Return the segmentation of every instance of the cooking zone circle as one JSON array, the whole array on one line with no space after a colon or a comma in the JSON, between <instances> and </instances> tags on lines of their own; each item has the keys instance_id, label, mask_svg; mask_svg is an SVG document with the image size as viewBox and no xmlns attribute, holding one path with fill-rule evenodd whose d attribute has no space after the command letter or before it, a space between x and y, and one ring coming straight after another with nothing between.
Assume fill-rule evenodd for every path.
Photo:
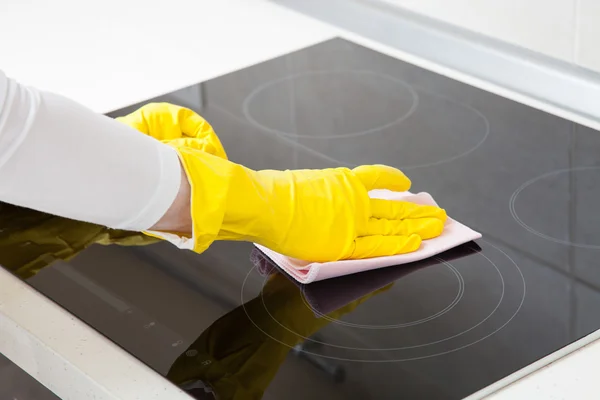
<instances>
[{"instance_id":1,"label":"cooking zone circle","mask_svg":"<svg viewBox=\"0 0 600 400\"><path fill-rule=\"evenodd\" d=\"M480 342L500 331L516 316L523 304L526 293L526 287L523 275L517 264L501 249L486 241L480 241L484 246L484 251L471 255L470 260L478 256L481 262L470 268L453 266L462 278L465 292L471 291L478 304L472 305L479 307L484 300L489 300L489 304L479 317L464 323L456 333L444 334L438 339L416 344L398 345L381 347L374 343L367 346L354 346L342 345L311 337L302 336L289 327L279 321L276 315L280 315L282 311L273 314L263 299L263 306L271 322L280 330L284 330L305 342L317 344L320 349L328 349L321 354L314 350L302 349L305 353L320 357L347 361L368 362L397 362L429 358L458 351ZM366 332L390 332L392 328L398 330L427 328L428 324L435 323L437 317L423 320L417 323L386 327L373 330L354 324L343 324L337 329L343 329L349 336L360 337ZM253 298L247 293L246 283L253 274L258 275L254 266L248 273L242 285L241 298L246 315L261 332L282 345L293 349L297 343L287 343L278 338L271 328L265 328L260 321L254 321L244 304ZM486 299L487 294L475 285L469 286L468 281L480 283L481 279L473 279L473 273L484 274L496 283L496 290L489 291L492 298ZM458 313L456 305L443 313L445 318L454 318L458 321L464 320L465 315ZM462 296L460 302L466 299ZM367 343L368 339L361 342Z\"/></svg>"}]
</instances>

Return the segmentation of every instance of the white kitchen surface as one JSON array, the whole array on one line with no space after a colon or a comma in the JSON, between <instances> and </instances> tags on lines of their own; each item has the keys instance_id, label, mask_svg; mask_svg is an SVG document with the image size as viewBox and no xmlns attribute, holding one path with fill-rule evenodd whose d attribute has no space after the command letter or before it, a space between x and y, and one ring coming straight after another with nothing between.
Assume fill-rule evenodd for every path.
<instances>
[{"instance_id":1,"label":"white kitchen surface","mask_svg":"<svg viewBox=\"0 0 600 400\"><path fill-rule=\"evenodd\" d=\"M575 43L576 7L577 0L530 0L526 1L516 0L507 0L503 1L491 0L472 1L468 0L383 0L390 4L401 7L492 37L567 61L573 61Z\"/></svg>"}]
</instances>

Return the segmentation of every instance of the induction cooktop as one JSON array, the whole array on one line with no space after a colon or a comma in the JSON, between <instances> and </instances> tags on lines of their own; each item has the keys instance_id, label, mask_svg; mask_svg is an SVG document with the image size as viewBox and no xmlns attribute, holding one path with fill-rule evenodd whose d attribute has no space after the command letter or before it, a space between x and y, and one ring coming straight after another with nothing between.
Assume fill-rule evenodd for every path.
<instances>
[{"instance_id":1,"label":"induction cooktop","mask_svg":"<svg viewBox=\"0 0 600 400\"><path fill-rule=\"evenodd\" d=\"M251 244L218 242L201 256L135 233L110 230L7 205L1 207L0 263L192 396L199 399L461 399L600 328L600 271L596 261L600 253L600 214L597 209L600 187L600 134L585 127L436 74L341 39L335 39L147 101L170 101L196 110L212 124L232 160L255 169L318 168L380 163L400 168L412 178L414 191L427 191L456 219L483 233L483 239L422 262L372 271L302 286L290 279ZM140 104L109 114L117 117L136 109Z\"/></svg>"}]
</instances>

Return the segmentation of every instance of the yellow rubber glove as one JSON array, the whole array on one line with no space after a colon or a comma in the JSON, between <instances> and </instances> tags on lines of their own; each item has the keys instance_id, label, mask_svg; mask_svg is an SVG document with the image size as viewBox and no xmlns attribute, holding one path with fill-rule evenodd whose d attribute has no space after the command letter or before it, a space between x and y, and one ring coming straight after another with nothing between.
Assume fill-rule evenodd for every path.
<instances>
[{"instance_id":1,"label":"yellow rubber glove","mask_svg":"<svg viewBox=\"0 0 600 400\"><path fill-rule=\"evenodd\" d=\"M437 207L416 205L411 203L370 199L367 192L372 189L409 190L410 180L399 170L384 166L362 166L352 170L345 168L318 170L274 171L254 171L234 163L177 143L169 143L177 149L192 189L191 204L193 228L194 250L201 253L215 240L242 240L258 243L285 255L311 261L329 261L353 258L366 258L411 252L418 249L422 239L429 239L441 234L446 217L445 211Z\"/></svg>"},{"instance_id":2,"label":"yellow rubber glove","mask_svg":"<svg viewBox=\"0 0 600 400\"><path fill-rule=\"evenodd\" d=\"M227 159L226 153L221 143L210 124L202 117L190 109L167 103L150 103L126 116L115 119L143 133L163 142L172 142L177 145L191 147L212 154L221 158Z\"/></svg>"}]
</instances>

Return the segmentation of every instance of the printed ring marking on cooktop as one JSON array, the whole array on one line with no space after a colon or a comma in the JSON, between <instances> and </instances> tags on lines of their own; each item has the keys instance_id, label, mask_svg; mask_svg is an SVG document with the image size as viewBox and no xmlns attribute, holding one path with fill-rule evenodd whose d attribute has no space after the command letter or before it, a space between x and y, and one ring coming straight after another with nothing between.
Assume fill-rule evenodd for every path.
<instances>
[{"instance_id":1,"label":"printed ring marking on cooktop","mask_svg":"<svg viewBox=\"0 0 600 400\"><path fill-rule=\"evenodd\" d=\"M523 290L519 305L511 316L501 325L490 333L478 339L464 345L449 350L423 356L393 359L375 360L368 360L352 358L331 356L317 353L303 349L302 352L324 358L333 359L341 361L366 362L381 363L411 361L424 359L455 352L471 346L480 342L490 337L501 330L513 320L523 306L526 295L526 283L522 272L514 260L498 247L484 240L481 240L501 253L515 268L521 278ZM374 351L397 350L419 347L423 347L431 344L440 343L460 336L474 329L482 324L493 315L501 303L504 294L504 290L501 300L491 314L472 327L464 331L449 338L444 339L428 344L395 349L358 349L345 346L338 346L316 340L298 335L272 317L267 308L265 309L277 324L289 331L306 340L326 345L332 347L336 347L359 351L370 350ZM242 306L247 317L255 327L268 337L281 344L292 349L294 347L270 335L261 328L250 316L245 307L244 293L244 287L249 276L256 267L253 267L246 276L242 284L241 297ZM487 259L496 269L501 277L502 275L495 264L486 256L481 253L476 253Z\"/></svg>"},{"instance_id":2,"label":"printed ring marking on cooktop","mask_svg":"<svg viewBox=\"0 0 600 400\"><path fill-rule=\"evenodd\" d=\"M302 290L302 298L305 305L321 318L340 325L368 329L387 329L407 327L416 325L433 320L445 314L457 305L462 298L464 293L464 279L458 270L450 263L440 258L434 258L439 262L453 272L458 282L458 289L456 295L450 304L441 310L429 316L416 320L404 323L384 325L371 325L352 323L332 318L327 315L320 312L312 307L307 301L304 295L304 290Z\"/></svg>"},{"instance_id":3,"label":"printed ring marking on cooktop","mask_svg":"<svg viewBox=\"0 0 600 400\"><path fill-rule=\"evenodd\" d=\"M546 173L531 179L520 186L512 195L509 202L509 206L512 217L516 222L528 231L537 236L550 241L560 244L589 249L600 249L600 245L573 242L568 240L561 239L545 234L525 223L518 214L516 210L515 204L520 194L526 189L537 182L546 178L566 173L582 171L599 170L600 167L596 166L592 166L588 167L565 168Z\"/></svg>"},{"instance_id":4,"label":"printed ring marking on cooktop","mask_svg":"<svg viewBox=\"0 0 600 400\"><path fill-rule=\"evenodd\" d=\"M407 83L396 78L383 74L370 71L314 71L290 76L273 81L268 82L260 86L252 92L244 101L242 107L244 116L249 123L261 132L273 134L289 142L288 143L303 149L332 163L351 168L358 166L357 164L334 158L304 144L294 142L289 139L292 137L318 139L351 137L368 133L373 133L384 128L383 126L378 128L352 134L315 137L315 136L291 134L275 129L271 128L260 123L253 118L249 110L249 103L264 86L268 86L274 82L289 80L295 77L310 74L340 73L345 72L366 73L388 77L390 79L401 82L405 85L410 87L413 91L422 93L445 100L458 105L476 114L484 122L484 130L481 139L472 146L463 152L440 160L418 164L400 165L393 165L404 170L436 166L453 161L468 155L478 149L487 139L491 131L489 121L485 115L475 108L468 104L461 102L450 97L431 92L427 89L411 86ZM402 120L406 119L409 115L405 115ZM416 103L412 113L416 110ZM418 103L419 95L416 98Z\"/></svg>"},{"instance_id":5,"label":"printed ring marking on cooktop","mask_svg":"<svg viewBox=\"0 0 600 400\"><path fill-rule=\"evenodd\" d=\"M338 348L362 351L380 351L401 350L417 348L438 344L460 336L474 329L485 322L487 320L495 313L500 306L504 298L505 292L505 283L502 274L494 262L492 262L484 253L475 253L485 258L494 268L500 277L502 288L500 296L496 305L492 311L488 315L475 325L459 333L443 339L437 340L422 344L416 345L387 348L360 348L338 345L319 341L311 338L302 336L298 334L279 322L276 318L273 317L263 300L263 305L267 313L273 320L275 322L283 328L308 341L309 341Z\"/></svg>"},{"instance_id":6,"label":"printed ring marking on cooktop","mask_svg":"<svg viewBox=\"0 0 600 400\"><path fill-rule=\"evenodd\" d=\"M390 76L369 71L353 70L347 70L345 71L311 71L288 76L270 81L261 85L250 93L245 99L243 103L243 112L246 119L251 123L260 129L272 132L279 135L297 138L326 139L345 138L365 135L385 129L400 123L414 113L418 105L419 99L417 94L413 88L403 81ZM389 121L375 127L356 132L317 136L287 132L283 130L270 127L256 120L250 110L250 103L263 92L268 89L282 83L289 82L307 77L324 76L330 76L338 76L351 75L381 79L397 85L410 94L411 98L411 106L403 113Z\"/></svg>"}]
</instances>

